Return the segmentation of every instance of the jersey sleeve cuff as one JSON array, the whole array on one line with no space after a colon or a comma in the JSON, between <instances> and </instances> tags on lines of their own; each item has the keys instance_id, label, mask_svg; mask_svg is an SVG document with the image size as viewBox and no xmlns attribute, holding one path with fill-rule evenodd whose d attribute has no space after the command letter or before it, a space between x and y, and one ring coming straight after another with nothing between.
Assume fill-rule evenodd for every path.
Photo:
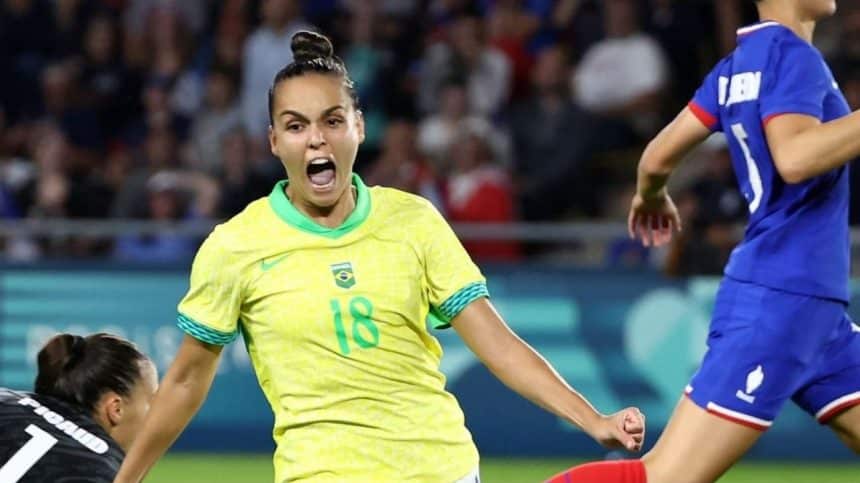
<instances>
[{"instance_id":1,"label":"jersey sleeve cuff","mask_svg":"<svg viewBox=\"0 0 860 483\"><path fill-rule=\"evenodd\" d=\"M814 104L797 104L790 106L782 106L778 109L763 112L761 117L763 125L766 125L772 119L782 115L791 114L799 114L811 116L821 120L822 118L822 107Z\"/></svg>"},{"instance_id":2,"label":"jersey sleeve cuff","mask_svg":"<svg viewBox=\"0 0 860 483\"><path fill-rule=\"evenodd\" d=\"M698 104L695 100L691 100L688 104L688 107L693 114L701 121L704 126L713 131L717 127L718 121L717 117Z\"/></svg>"},{"instance_id":3,"label":"jersey sleeve cuff","mask_svg":"<svg viewBox=\"0 0 860 483\"><path fill-rule=\"evenodd\" d=\"M238 335L238 329L231 332L225 332L217 330L202 324L192 319L181 313L177 314L177 326L187 334L203 342L214 345L226 345L233 341Z\"/></svg>"},{"instance_id":4,"label":"jersey sleeve cuff","mask_svg":"<svg viewBox=\"0 0 860 483\"><path fill-rule=\"evenodd\" d=\"M484 282L475 282L465 286L459 290L437 307L432 307L430 320L434 329L444 329L450 327L450 321L458 315L467 306L474 301L480 298L489 298L489 292Z\"/></svg>"}]
</instances>

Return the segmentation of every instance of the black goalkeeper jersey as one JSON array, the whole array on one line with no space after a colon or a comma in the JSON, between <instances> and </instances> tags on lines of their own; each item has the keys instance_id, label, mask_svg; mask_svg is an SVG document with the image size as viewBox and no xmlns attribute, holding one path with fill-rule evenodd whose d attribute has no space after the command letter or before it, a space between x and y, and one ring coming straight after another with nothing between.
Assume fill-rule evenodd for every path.
<instances>
[{"instance_id":1,"label":"black goalkeeper jersey","mask_svg":"<svg viewBox=\"0 0 860 483\"><path fill-rule=\"evenodd\" d=\"M102 483L111 483L119 468L124 457L123 451L90 416L57 399L29 393L0 388L0 483L81 483L85 482Z\"/></svg>"}]
</instances>

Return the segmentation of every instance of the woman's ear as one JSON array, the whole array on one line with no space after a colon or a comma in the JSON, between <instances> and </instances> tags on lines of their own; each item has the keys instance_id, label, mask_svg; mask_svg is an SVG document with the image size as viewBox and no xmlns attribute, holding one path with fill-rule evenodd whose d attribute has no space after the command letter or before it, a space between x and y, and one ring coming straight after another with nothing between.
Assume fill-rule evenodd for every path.
<instances>
[{"instance_id":1,"label":"woman's ear","mask_svg":"<svg viewBox=\"0 0 860 483\"><path fill-rule=\"evenodd\" d=\"M277 137L274 131L275 128L274 125L270 125L268 129L268 138L270 149L271 154L277 158L278 157L277 148Z\"/></svg>"},{"instance_id":2,"label":"woman's ear","mask_svg":"<svg viewBox=\"0 0 860 483\"><path fill-rule=\"evenodd\" d=\"M363 112L359 109L355 109L356 121L356 129L358 130L359 140L359 144L363 143L365 139L365 125L364 121Z\"/></svg>"},{"instance_id":3,"label":"woman's ear","mask_svg":"<svg viewBox=\"0 0 860 483\"><path fill-rule=\"evenodd\" d=\"M112 391L109 391L101 397L97 410L99 417L111 427L117 426L121 421L123 417L123 399L116 393Z\"/></svg>"}]
</instances>

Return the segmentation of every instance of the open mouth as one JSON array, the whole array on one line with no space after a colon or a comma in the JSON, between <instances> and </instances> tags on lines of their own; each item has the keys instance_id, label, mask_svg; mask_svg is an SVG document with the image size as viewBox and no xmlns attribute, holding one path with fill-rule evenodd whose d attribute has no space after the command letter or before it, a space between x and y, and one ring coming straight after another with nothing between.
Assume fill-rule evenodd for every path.
<instances>
[{"instance_id":1,"label":"open mouth","mask_svg":"<svg viewBox=\"0 0 860 483\"><path fill-rule=\"evenodd\" d=\"M307 173L311 183L316 188L326 188L331 186L335 183L336 167L334 162L327 158L316 158L310 162L307 168Z\"/></svg>"}]
</instances>

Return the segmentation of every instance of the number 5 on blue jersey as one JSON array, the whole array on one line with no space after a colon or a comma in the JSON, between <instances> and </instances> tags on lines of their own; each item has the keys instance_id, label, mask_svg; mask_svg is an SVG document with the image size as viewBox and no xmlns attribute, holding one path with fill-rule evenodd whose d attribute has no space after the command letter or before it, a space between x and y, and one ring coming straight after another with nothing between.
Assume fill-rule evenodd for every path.
<instances>
[{"instance_id":1,"label":"number 5 on blue jersey","mask_svg":"<svg viewBox=\"0 0 860 483\"><path fill-rule=\"evenodd\" d=\"M755 161L752 156L747 142L748 136L742 124L740 123L731 124L731 131L739 143L745 159L747 167L750 186L752 193L752 198L748 200L750 214L755 213L761 202L763 193L763 187L761 177Z\"/></svg>"}]
</instances>

